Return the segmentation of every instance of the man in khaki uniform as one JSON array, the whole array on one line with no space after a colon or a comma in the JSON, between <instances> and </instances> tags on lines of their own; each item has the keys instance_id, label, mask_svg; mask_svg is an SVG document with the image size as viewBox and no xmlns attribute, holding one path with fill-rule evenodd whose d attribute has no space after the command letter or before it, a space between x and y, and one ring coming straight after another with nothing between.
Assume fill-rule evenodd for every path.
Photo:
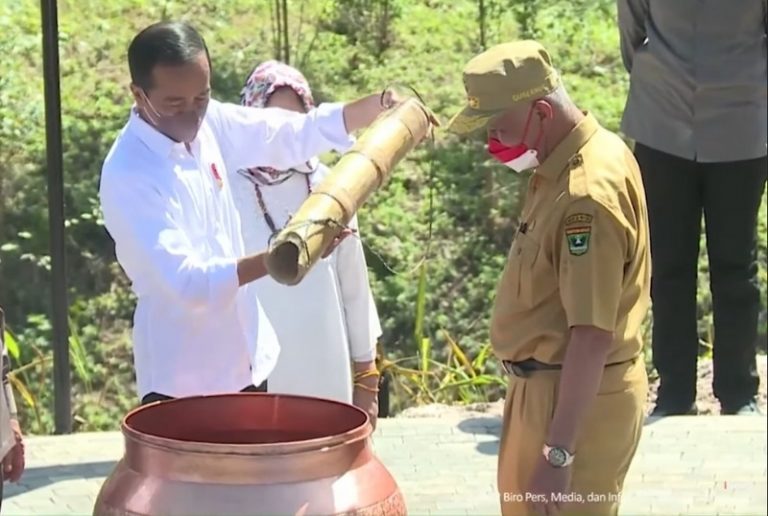
<instances>
[{"instance_id":1,"label":"man in khaki uniform","mask_svg":"<svg viewBox=\"0 0 768 516\"><path fill-rule=\"evenodd\" d=\"M593 115L580 111L568 97L546 51L537 42L521 41L496 46L470 60L463 73L468 105L448 124L451 130L462 135L486 128L490 155L518 172L533 169L519 227L498 287L491 323L492 347L509 375L498 464L498 482L503 514L617 514L624 478L635 454L643 423L647 381L642 352L641 326L649 307L650 268L647 218L644 193L637 164L623 140L601 127Z\"/></svg>"}]
</instances>

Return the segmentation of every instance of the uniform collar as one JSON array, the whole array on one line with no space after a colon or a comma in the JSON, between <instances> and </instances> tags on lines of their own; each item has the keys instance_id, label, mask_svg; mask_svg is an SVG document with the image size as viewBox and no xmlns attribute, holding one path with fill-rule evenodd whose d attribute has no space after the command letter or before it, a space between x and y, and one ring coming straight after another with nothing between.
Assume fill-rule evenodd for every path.
<instances>
[{"instance_id":1,"label":"uniform collar","mask_svg":"<svg viewBox=\"0 0 768 516\"><path fill-rule=\"evenodd\" d=\"M539 167L534 171L537 175L551 179L555 179L568 164L576 153L584 146L600 127L599 123L591 113L585 112L585 118L577 124L569 134L560 143Z\"/></svg>"},{"instance_id":2,"label":"uniform collar","mask_svg":"<svg viewBox=\"0 0 768 516\"><path fill-rule=\"evenodd\" d=\"M163 157L169 157L175 152L185 150L184 144L174 141L163 134L143 119L139 114L135 104L131 109L131 115L129 121L129 131L136 135L150 150Z\"/></svg>"}]
</instances>

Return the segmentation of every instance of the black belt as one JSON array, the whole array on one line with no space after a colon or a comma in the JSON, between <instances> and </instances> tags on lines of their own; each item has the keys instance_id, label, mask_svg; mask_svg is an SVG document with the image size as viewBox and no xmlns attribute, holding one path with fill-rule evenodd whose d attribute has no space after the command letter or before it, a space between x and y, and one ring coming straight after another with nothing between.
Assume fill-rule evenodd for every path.
<instances>
[{"instance_id":1,"label":"black belt","mask_svg":"<svg viewBox=\"0 0 768 516\"><path fill-rule=\"evenodd\" d=\"M562 365L558 364L547 364L534 359L529 359L522 361L514 362L507 360L502 360L502 365L507 374L523 378L529 376L531 372L537 371L556 370L562 369ZM606 364L605 368L629 363L636 361L636 357L631 359L619 362Z\"/></svg>"},{"instance_id":2,"label":"black belt","mask_svg":"<svg viewBox=\"0 0 768 516\"><path fill-rule=\"evenodd\" d=\"M175 398L169 396L154 392L150 392L142 398L141 405L144 405L160 401L168 401ZM246 387L240 391L241 393L260 392L264 393L268 392L267 389L267 379L258 386L250 385Z\"/></svg>"}]
</instances>

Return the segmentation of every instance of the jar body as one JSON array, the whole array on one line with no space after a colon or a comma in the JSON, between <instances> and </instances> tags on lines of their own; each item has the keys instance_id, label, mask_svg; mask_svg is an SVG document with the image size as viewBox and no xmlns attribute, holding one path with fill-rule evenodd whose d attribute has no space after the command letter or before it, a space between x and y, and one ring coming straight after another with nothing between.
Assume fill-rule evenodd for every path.
<instances>
[{"instance_id":1,"label":"jar body","mask_svg":"<svg viewBox=\"0 0 768 516\"><path fill-rule=\"evenodd\" d=\"M286 396L255 393L182 399L141 407L127 416L123 426L126 452L102 487L94 508L94 516L273 515L325 515L398 516L406 514L405 503L394 478L373 453L370 442L370 425L365 414L355 407L336 402L297 396Z\"/></svg>"}]
</instances>

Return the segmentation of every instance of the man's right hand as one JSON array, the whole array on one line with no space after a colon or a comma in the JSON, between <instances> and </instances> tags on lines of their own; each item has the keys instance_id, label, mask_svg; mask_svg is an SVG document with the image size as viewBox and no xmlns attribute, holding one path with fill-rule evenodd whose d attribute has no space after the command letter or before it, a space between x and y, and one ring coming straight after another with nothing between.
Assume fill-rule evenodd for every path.
<instances>
[{"instance_id":1,"label":"man's right hand","mask_svg":"<svg viewBox=\"0 0 768 516\"><path fill-rule=\"evenodd\" d=\"M239 285L242 286L266 276L268 273L266 265L266 260L267 252L257 254L245 257L240 259L237 263L237 272Z\"/></svg>"}]
</instances>

